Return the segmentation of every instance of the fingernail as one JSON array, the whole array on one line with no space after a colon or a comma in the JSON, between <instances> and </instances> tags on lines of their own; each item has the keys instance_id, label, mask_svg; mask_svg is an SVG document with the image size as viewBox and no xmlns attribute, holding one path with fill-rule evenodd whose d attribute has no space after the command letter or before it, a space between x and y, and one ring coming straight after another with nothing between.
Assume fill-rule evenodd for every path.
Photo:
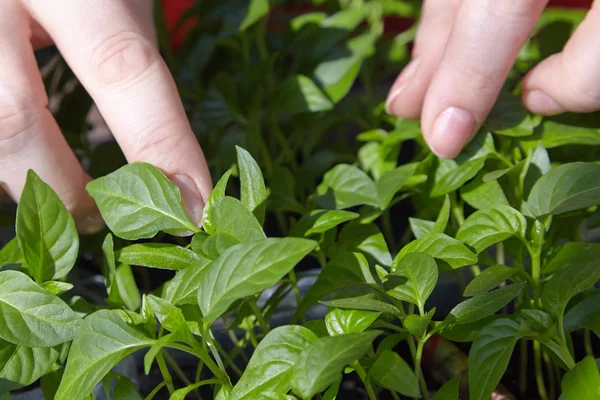
<instances>
[{"instance_id":1,"label":"fingernail","mask_svg":"<svg viewBox=\"0 0 600 400\"><path fill-rule=\"evenodd\" d=\"M81 219L76 220L76 226L78 231L82 234L91 235L100 232L105 227L105 223L99 211L95 210L94 212L86 216Z\"/></svg>"},{"instance_id":2,"label":"fingernail","mask_svg":"<svg viewBox=\"0 0 600 400\"><path fill-rule=\"evenodd\" d=\"M205 202L196 183L192 178L185 174L176 174L171 177L171 181L177 185L180 189L183 204L186 211L192 220L197 226L201 226L202 222L202 218Z\"/></svg>"},{"instance_id":3,"label":"fingernail","mask_svg":"<svg viewBox=\"0 0 600 400\"><path fill-rule=\"evenodd\" d=\"M529 109L535 113L542 114L557 114L563 112L564 108L554 99L550 95L543 91L538 89L534 89L525 93L524 98L524 102Z\"/></svg>"},{"instance_id":4,"label":"fingernail","mask_svg":"<svg viewBox=\"0 0 600 400\"><path fill-rule=\"evenodd\" d=\"M426 136L426 140L433 153L442 158L453 158L457 156L464 147L471 139L475 125L475 120L471 114L462 108L450 107L441 113L436 120L430 133Z\"/></svg>"},{"instance_id":5,"label":"fingernail","mask_svg":"<svg viewBox=\"0 0 600 400\"><path fill-rule=\"evenodd\" d=\"M413 76L418 66L420 59L416 58L411 61L404 69L398 77L392 86L387 98L385 107L387 114L394 114L394 102L407 86L411 77Z\"/></svg>"}]
</instances>

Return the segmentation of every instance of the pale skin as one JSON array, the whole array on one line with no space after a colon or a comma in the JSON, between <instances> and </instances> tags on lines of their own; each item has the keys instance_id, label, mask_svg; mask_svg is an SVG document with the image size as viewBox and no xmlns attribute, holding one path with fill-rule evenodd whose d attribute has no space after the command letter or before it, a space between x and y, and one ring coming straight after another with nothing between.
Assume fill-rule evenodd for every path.
<instances>
[{"instance_id":1,"label":"pale skin","mask_svg":"<svg viewBox=\"0 0 600 400\"><path fill-rule=\"evenodd\" d=\"M81 232L92 232L101 228L102 222L92 200L84 190L89 178L76 159L47 108L48 101L34 55L34 50L54 43L94 100L129 162L142 161L155 165L180 187L185 206L194 221L200 225L203 206L212 186L205 159L187 119L173 79L157 50L149 0L0 0L0 180L11 197L18 201L28 169L33 169L54 189L73 214ZM470 141L492 108L510 68L548 0L426 0L411 61L391 88L386 104L389 113L404 118L420 118L424 137L433 152L442 157L453 158ZM589 112L600 108L600 6L597 2L561 52L543 61L528 74L523 83L523 103L534 113L549 115L570 111Z\"/></svg>"}]
</instances>

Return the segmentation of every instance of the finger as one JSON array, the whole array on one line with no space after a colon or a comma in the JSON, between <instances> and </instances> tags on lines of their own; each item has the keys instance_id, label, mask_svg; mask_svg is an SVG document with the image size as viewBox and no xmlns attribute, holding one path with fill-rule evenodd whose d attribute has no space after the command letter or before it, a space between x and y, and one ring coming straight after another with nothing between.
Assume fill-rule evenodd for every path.
<instances>
[{"instance_id":1,"label":"finger","mask_svg":"<svg viewBox=\"0 0 600 400\"><path fill-rule=\"evenodd\" d=\"M48 32L75 73L92 96L129 162L142 161L151 163L160 169L180 187L184 204L195 223L200 223L204 202L211 190L210 175L202 152L189 124L173 80L154 43L151 14L148 0L107 1L91 0L63 0L57 3L44 0L29 0L28 4L34 16Z\"/></svg>"},{"instance_id":2,"label":"finger","mask_svg":"<svg viewBox=\"0 0 600 400\"><path fill-rule=\"evenodd\" d=\"M81 231L87 234L102 228L102 221L97 212L93 201L85 191L85 185L89 180L64 138L47 107L47 99L29 38L28 16L15 0L4 0L0 6L0 86L0 180L12 198L18 201L24 185L28 169L32 169L57 192L59 197L73 214Z\"/></svg>"},{"instance_id":3,"label":"finger","mask_svg":"<svg viewBox=\"0 0 600 400\"><path fill-rule=\"evenodd\" d=\"M443 55L446 44L457 12L460 7L462 0L449 0L445 1L433 0L425 0L423 8L423 13L416 36L412 60L404 69L398 77L390 90L386 103L386 111L390 114L403 118L416 119L420 116L424 99L429 85Z\"/></svg>"},{"instance_id":4,"label":"finger","mask_svg":"<svg viewBox=\"0 0 600 400\"><path fill-rule=\"evenodd\" d=\"M600 3L595 1L589 13L577 29L566 45L562 52L551 56L535 67L525 78L523 84L523 100L525 104L532 112L547 115L556 114L567 111L580 112L590 112L600 109L600 40Z\"/></svg>"},{"instance_id":5,"label":"finger","mask_svg":"<svg viewBox=\"0 0 600 400\"><path fill-rule=\"evenodd\" d=\"M548 0L507 1L489 0L464 0L458 13L441 62L428 90L424 103L421 123L424 137L433 152L442 157L452 158L456 156L471 139L489 113L518 54Z\"/></svg>"}]
</instances>

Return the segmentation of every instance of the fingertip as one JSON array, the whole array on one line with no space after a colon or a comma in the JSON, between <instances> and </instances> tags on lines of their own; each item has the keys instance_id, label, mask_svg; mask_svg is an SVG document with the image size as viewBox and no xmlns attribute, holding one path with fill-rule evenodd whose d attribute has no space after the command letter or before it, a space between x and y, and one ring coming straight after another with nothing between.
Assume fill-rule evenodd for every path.
<instances>
[{"instance_id":1,"label":"fingertip","mask_svg":"<svg viewBox=\"0 0 600 400\"><path fill-rule=\"evenodd\" d=\"M523 92L523 103L530 111L536 114L547 115L554 115L559 114L565 111L564 107L547 93L539 89L533 89Z\"/></svg>"},{"instance_id":2,"label":"fingertip","mask_svg":"<svg viewBox=\"0 0 600 400\"><path fill-rule=\"evenodd\" d=\"M473 136L475 128L476 121L472 114L466 110L458 107L450 107L439 114L432 126L431 131L423 133L425 140L432 152L441 158L451 159L459 155L463 148L469 143Z\"/></svg>"},{"instance_id":3,"label":"fingertip","mask_svg":"<svg viewBox=\"0 0 600 400\"><path fill-rule=\"evenodd\" d=\"M390 90L387 98L385 107L388 114L403 118L410 118L408 119L418 118L420 111L420 104L416 104L414 96L409 96L410 88L419 66L420 62L420 58L415 58L407 65L399 75ZM405 101L410 97L412 97L412 101Z\"/></svg>"},{"instance_id":4,"label":"fingertip","mask_svg":"<svg viewBox=\"0 0 600 400\"><path fill-rule=\"evenodd\" d=\"M202 195L202 191L197 183L188 174L175 174L170 177L170 180L178 186L180 190L183 205L188 215L195 224L200 227L202 224L203 211L206 203L206 197Z\"/></svg>"}]
</instances>

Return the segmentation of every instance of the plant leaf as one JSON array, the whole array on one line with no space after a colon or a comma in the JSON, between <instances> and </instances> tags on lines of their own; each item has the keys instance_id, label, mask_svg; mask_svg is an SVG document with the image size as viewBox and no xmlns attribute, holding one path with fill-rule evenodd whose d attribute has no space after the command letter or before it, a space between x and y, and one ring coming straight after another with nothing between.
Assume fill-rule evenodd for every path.
<instances>
[{"instance_id":1,"label":"plant leaf","mask_svg":"<svg viewBox=\"0 0 600 400\"><path fill-rule=\"evenodd\" d=\"M290 236L299 237L309 237L310 235L323 233L345 222L358 218L360 214L341 210L314 210L304 215L300 219L294 226L290 232Z\"/></svg>"},{"instance_id":2,"label":"plant leaf","mask_svg":"<svg viewBox=\"0 0 600 400\"><path fill-rule=\"evenodd\" d=\"M205 206L203 212L203 226L206 232L210 234L213 234L215 230L212 220L211 210L215 202L216 201L221 198L224 197L229 179L232 173L230 168L221 178L217 183L208 198ZM203 232L200 232L193 236L195 238Z\"/></svg>"},{"instance_id":3,"label":"plant leaf","mask_svg":"<svg viewBox=\"0 0 600 400\"><path fill-rule=\"evenodd\" d=\"M151 295L147 295L148 301L157 318L160 322L162 326L170 332L185 331L187 330L187 323L181 310L167 301L158 297Z\"/></svg>"},{"instance_id":4,"label":"plant leaf","mask_svg":"<svg viewBox=\"0 0 600 400\"><path fill-rule=\"evenodd\" d=\"M483 125L484 129L500 135L515 137L532 136L534 126L531 117L523 105L521 98L507 91L502 91L499 96L495 104Z\"/></svg>"},{"instance_id":5,"label":"plant leaf","mask_svg":"<svg viewBox=\"0 0 600 400\"><path fill-rule=\"evenodd\" d=\"M359 333L365 331L381 314L381 312L358 310L332 309L325 317L325 322L328 333L332 336L340 335L350 333Z\"/></svg>"},{"instance_id":6,"label":"plant leaf","mask_svg":"<svg viewBox=\"0 0 600 400\"><path fill-rule=\"evenodd\" d=\"M30 385L36 381L43 375L48 372L59 357L59 352L55 349L51 347L39 348L31 348L10 343L0 339L0 393L10 391L21 387Z\"/></svg>"},{"instance_id":7,"label":"plant leaf","mask_svg":"<svg viewBox=\"0 0 600 400\"><path fill-rule=\"evenodd\" d=\"M544 120L541 125L542 131L542 144L547 149L570 145L582 145L595 146L600 145L600 129L583 127L579 126L562 124L551 120Z\"/></svg>"},{"instance_id":8,"label":"plant leaf","mask_svg":"<svg viewBox=\"0 0 600 400\"><path fill-rule=\"evenodd\" d=\"M422 338L427 331L427 329L436 311L435 307L426 314L427 315L422 316L417 314L411 314L407 316L404 320L404 326L408 331L411 334L418 338Z\"/></svg>"},{"instance_id":9,"label":"plant leaf","mask_svg":"<svg viewBox=\"0 0 600 400\"><path fill-rule=\"evenodd\" d=\"M465 297L471 297L483 294L493 289L511 277L517 272L517 268L504 266L505 265L496 265L485 269L470 282L465 289L464 294Z\"/></svg>"},{"instance_id":10,"label":"plant leaf","mask_svg":"<svg viewBox=\"0 0 600 400\"><path fill-rule=\"evenodd\" d=\"M396 315L400 315L400 311L393 305L384 301L375 299L367 295L361 296L323 301L321 303L329 307L336 308L374 311Z\"/></svg>"},{"instance_id":11,"label":"plant leaf","mask_svg":"<svg viewBox=\"0 0 600 400\"><path fill-rule=\"evenodd\" d=\"M193 304L197 303L197 292L202 282L202 271L209 265L210 261L203 258L203 261L195 266L194 266L178 271L175 276L166 286L163 297L167 301L174 305L185 304Z\"/></svg>"},{"instance_id":12,"label":"plant leaf","mask_svg":"<svg viewBox=\"0 0 600 400\"><path fill-rule=\"evenodd\" d=\"M564 328L566 332L572 332L584 328L590 328L596 335L600 337L600 291L596 290L593 294L587 297L569 309L565 315L564 320Z\"/></svg>"},{"instance_id":13,"label":"plant leaf","mask_svg":"<svg viewBox=\"0 0 600 400\"><path fill-rule=\"evenodd\" d=\"M541 298L543 306L555 316L562 317L565 308L570 299L577 294L592 287L600 278L600 264L594 259L589 259L587 263L578 264L576 268L563 268L556 272L548 282L544 286Z\"/></svg>"},{"instance_id":14,"label":"plant leaf","mask_svg":"<svg viewBox=\"0 0 600 400\"><path fill-rule=\"evenodd\" d=\"M493 391L496 387L507 368L515 345L517 341L520 328L516 322L506 318L502 318L493 322L481 331L475 340L471 348L468 361L469 365L469 382L470 396L471 400L488 400Z\"/></svg>"},{"instance_id":15,"label":"plant leaf","mask_svg":"<svg viewBox=\"0 0 600 400\"><path fill-rule=\"evenodd\" d=\"M252 399L264 392L272 392L284 394L291 388L292 371L299 358L301 353L318 339L309 329L299 326L288 325L274 329L260 342L242 376L231 392L230 400L237 400Z\"/></svg>"},{"instance_id":16,"label":"plant leaf","mask_svg":"<svg viewBox=\"0 0 600 400\"><path fill-rule=\"evenodd\" d=\"M518 211L508 206L500 205L477 211L466 219L457 232L456 239L470 246L478 253L486 249L487 247L515 236L521 238L525 238L527 222L524 216Z\"/></svg>"},{"instance_id":17,"label":"plant leaf","mask_svg":"<svg viewBox=\"0 0 600 400\"><path fill-rule=\"evenodd\" d=\"M255 216L261 225L264 223L266 204L268 193L266 189L264 179L260 168L252 156L247 151L236 145L238 163L241 185L241 201Z\"/></svg>"},{"instance_id":18,"label":"plant leaf","mask_svg":"<svg viewBox=\"0 0 600 400\"><path fill-rule=\"evenodd\" d=\"M572 369L564 375L561 386L563 390L563 394L566 400L581 400L596 399L600 397L600 372L595 359L591 356L587 356Z\"/></svg>"},{"instance_id":19,"label":"plant leaf","mask_svg":"<svg viewBox=\"0 0 600 400\"><path fill-rule=\"evenodd\" d=\"M272 103L274 111L293 114L294 113L314 112L327 111L333 109L333 104L311 79L303 75L296 75L290 77L282 83L277 91Z\"/></svg>"},{"instance_id":20,"label":"plant leaf","mask_svg":"<svg viewBox=\"0 0 600 400\"><path fill-rule=\"evenodd\" d=\"M397 392L410 397L420 397L419 380L409 365L396 353L390 350L386 350L379 355L369 371L369 377L380 387Z\"/></svg>"},{"instance_id":21,"label":"plant leaf","mask_svg":"<svg viewBox=\"0 0 600 400\"><path fill-rule=\"evenodd\" d=\"M391 273L388 279L393 279L390 277L397 277L404 278L404 282L387 291L392 297L417 305L422 315L424 312L424 306L427 299L434 289L438 279L438 267L433 257L425 253L411 253L404 256L398 263L394 262Z\"/></svg>"},{"instance_id":22,"label":"plant leaf","mask_svg":"<svg viewBox=\"0 0 600 400\"><path fill-rule=\"evenodd\" d=\"M72 345L65 372L56 396L56 400L77 400L83 398L91 393L96 384L122 359L133 352L142 348L151 346L155 341L146 337L136 330L129 326L120 318L116 312L107 310L100 310L87 317L83 322Z\"/></svg>"},{"instance_id":23,"label":"plant leaf","mask_svg":"<svg viewBox=\"0 0 600 400\"><path fill-rule=\"evenodd\" d=\"M461 376L455 376L455 377L446 382L435 394L431 400L459 400L459 394Z\"/></svg>"},{"instance_id":24,"label":"plant leaf","mask_svg":"<svg viewBox=\"0 0 600 400\"><path fill-rule=\"evenodd\" d=\"M67 275L74 265L78 254L79 244L79 239L73 218L56 194L34 171L29 170L24 188L17 208L16 227L16 236L30 275L39 283L52 279L58 279Z\"/></svg>"},{"instance_id":25,"label":"plant leaf","mask_svg":"<svg viewBox=\"0 0 600 400\"><path fill-rule=\"evenodd\" d=\"M131 163L108 175L91 181L86 185L86 189L96 202L103 217L112 232L123 239L134 240L153 237L160 231L175 235L181 235L199 231L198 227L190 220L183 207L179 188L155 167L145 163Z\"/></svg>"},{"instance_id":26,"label":"plant leaf","mask_svg":"<svg viewBox=\"0 0 600 400\"><path fill-rule=\"evenodd\" d=\"M409 178L413 176L417 167L416 162L411 164L407 164L386 172L379 178L375 184L377 189L377 193L379 200L379 208L386 209L391 202L396 193L402 188Z\"/></svg>"},{"instance_id":27,"label":"plant leaf","mask_svg":"<svg viewBox=\"0 0 600 400\"><path fill-rule=\"evenodd\" d=\"M483 167L485 162L485 158L476 158L459 165L458 166L454 160L447 160L445 159L440 161L440 167L436 173L436 180L430 195L432 197L436 197L445 195L459 188L465 183L476 175Z\"/></svg>"},{"instance_id":28,"label":"plant leaf","mask_svg":"<svg viewBox=\"0 0 600 400\"><path fill-rule=\"evenodd\" d=\"M0 275L0 338L12 343L29 347L52 347L71 340L75 337L81 319L60 299L33 282L29 277L19 271L2 271Z\"/></svg>"},{"instance_id":29,"label":"plant leaf","mask_svg":"<svg viewBox=\"0 0 600 400\"><path fill-rule=\"evenodd\" d=\"M452 309L445 321L451 324L462 324L474 322L493 314L511 301L522 291L524 284L513 284L502 288L473 297L460 303Z\"/></svg>"},{"instance_id":30,"label":"plant leaf","mask_svg":"<svg viewBox=\"0 0 600 400\"><path fill-rule=\"evenodd\" d=\"M251 243L263 240L265 235L260 224L254 215L238 200L232 197L226 196L215 201L210 211L210 216L215 232L221 232L229 235L236 239L241 243Z\"/></svg>"},{"instance_id":31,"label":"plant leaf","mask_svg":"<svg viewBox=\"0 0 600 400\"><path fill-rule=\"evenodd\" d=\"M192 251L186 248L175 245L164 243L138 243L123 248L117 251L115 255L118 262L133 265L155 268L175 270L183 269L197 265L201 263L202 259Z\"/></svg>"},{"instance_id":32,"label":"plant leaf","mask_svg":"<svg viewBox=\"0 0 600 400\"><path fill-rule=\"evenodd\" d=\"M244 32L251 26L257 22L268 13L269 9L269 0L251 0L247 3L248 7L245 14L244 18L241 23L239 29L240 32Z\"/></svg>"},{"instance_id":33,"label":"plant leaf","mask_svg":"<svg viewBox=\"0 0 600 400\"><path fill-rule=\"evenodd\" d=\"M531 211L535 217L550 214L555 215L600 204L600 165L591 163L575 162L562 165L553 169L541 177L534 185L527 201Z\"/></svg>"},{"instance_id":34,"label":"plant leaf","mask_svg":"<svg viewBox=\"0 0 600 400\"><path fill-rule=\"evenodd\" d=\"M344 253L353 252L359 252L365 255L371 261L383 266L387 267L392 264L392 259L390 253L383 235L375 224L361 224L355 222L347 224L342 228L337 241L334 245L327 249L329 257L333 259Z\"/></svg>"},{"instance_id":35,"label":"plant leaf","mask_svg":"<svg viewBox=\"0 0 600 400\"><path fill-rule=\"evenodd\" d=\"M398 265L407 254L420 252L428 254L435 258L443 261L447 263L454 269L467 265L471 265L477 263L477 256L473 253L462 243L444 234L438 233L433 233L413 241L404 247L402 249L394 260L394 264ZM396 269L392 265L392 270Z\"/></svg>"},{"instance_id":36,"label":"plant leaf","mask_svg":"<svg viewBox=\"0 0 600 400\"><path fill-rule=\"evenodd\" d=\"M500 184L497 180L490 180L489 182L485 182L485 175L483 179L477 178L460 188L460 195L463 200L472 207L478 210L484 209L492 206L501 205L509 206L509 203Z\"/></svg>"},{"instance_id":37,"label":"plant leaf","mask_svg":"<svg viewBox=\"0 0 600 400\"><path fill-rule=\"evenodd\" d=\"M137 287L131 268L128 264L121 264L116 270L113 283L107 300L108 303L115 306L123 306L133 311L139 309L141 302L141 296Z\"/></svg>"},{"instance_id":38,"label":"plant leaf","mask_svg":"<svg viewBox=\"0 0 600 400\"><path fill-rule=\"evenodd\" d=\"M431 234L436 224L436 221L429 221L417 218L409 217L409 222L412 232L416 239L419 239L429 234Z\"/></svg>"},{"instance_id":39,"label":"plant leaf","mask_svg":"<svg viewBox=\"0 0 600 400\"><path fill-rule=\"evenodd\" d=\"M551 274L563 269L579 269L590 263L594 262L600 258L600 243L570 242L558 246L551 252L548 254L543 266L542 273Z\"/></svg>"},{"instance_id":40,"label":"plant leaf","mask_svg":"<svg viewBox=\"0 0 600 400\"><path fill-rule=\"evenodd\" d=\"M299 261L316 247L317 243L311 240L294 238L269 238L256 243L236 245L225 252L202 271L200 279L202 283L198 293L198 302L206 321L215 321L236 300L259 292L274 284L294 267Z\"/></svg>"},{"instance_id":41,"label":"plant leaf","mask_svg":"<svg viewBox=\"0 0 600 400\"><path fill-rule=\"evenodd\" d=\"M57 281L46 281L40 286L49 292L53 294L58 296L72 289L74 285L67 282Z\"/></svg>"},{"instance_id":42,"label":"plant leaf","mask_svg":"<svg viewBox=\"0 0 600 400\"><path fill-rule=\"evenodd\" d=\"M303 398L309 398L324 390L338 379L343 368L347 365L363 356L371 347L371 342L381 333L377 331L370 331L361 333L353 333L330 337L319 338L301 353L293 370L292 385L293 391Z\"/></svg>"},{"instance_id":43,"label":"plant leaf","mask_svg":"<svg viewBox=\"0 0 600 400\"><path fill-rule=\"evenodd\" d=\"M17 265L21 265L25 263L24 259L23 254L19 246L18 239L19 238L15 237L6 244L0 251L0 271L4 266L13 264Z\"/></svg>"},{"instance_id":44,"label":"plant leaf","mask_svg":"<svg viewBox=\"0 0 600 400\"><path fill-rule=\"evenodd\" d=\"M375 207L379 206L379 200L375 183L371 180L367 174L358 168L347 164L339 164L325 174L321 185L317 188L317 192L326 203L331 203L331 208L342 209L348 208L359 205L370 205Z\"/></svg>"}]
</instances>

